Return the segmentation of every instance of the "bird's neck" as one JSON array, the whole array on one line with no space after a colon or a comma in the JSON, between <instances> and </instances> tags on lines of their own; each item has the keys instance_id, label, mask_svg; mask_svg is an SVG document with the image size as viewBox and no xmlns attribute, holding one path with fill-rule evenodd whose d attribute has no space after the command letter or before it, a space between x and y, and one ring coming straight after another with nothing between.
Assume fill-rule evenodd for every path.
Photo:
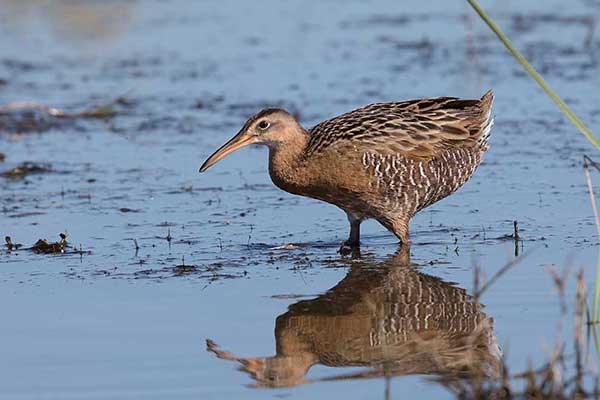
<instances>
[{"instance_id":1,"label":"bird's neck","mask_svg":"<svg viewBox=\"0 0 600 400\"><path fill-rule=\"evenodd\" d=\"M286 141L269 145L269 172L274 184L284 190L295 193L307 184L307 177L302 173L306 162L303 158L304 150L308 142L309 135L306 131L289 136Z\"/></svg>"}]
</instances>

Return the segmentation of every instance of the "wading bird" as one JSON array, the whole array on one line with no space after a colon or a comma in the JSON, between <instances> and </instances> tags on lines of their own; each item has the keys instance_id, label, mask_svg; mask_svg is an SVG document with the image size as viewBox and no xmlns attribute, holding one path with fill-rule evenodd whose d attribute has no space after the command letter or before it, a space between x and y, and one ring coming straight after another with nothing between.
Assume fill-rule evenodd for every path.
<instances>
[{"instance_id":1,"label":"wading bird","mask_svg":"<svg viewBox=\"0 0 600 400\"><path fill-rule=\"evenodd\" d=\"M482 98L465 100L452 97L429 98L399 102L371 104L322 122L308 130L304 129L290 113L278 108L267 108L248 119L240 131L206 160L200 169L201 173L232 152L250 144L266 145L269 149L269 172L274 184L287 192L317 199L336 205L346 212L350 225L349 239L343 244L354 247L359 245L360 225L365 219L374 218L397 236L403 245L410 245L409 220L420 210L446 197L458 189L472 176L488 146L488 136L494 121L490 117L493 95L490 90Z\"/></svg>"},{"instance_id":2,"label":"wading bird","mask_svg":"<svg viewBox=\"0 0 600 400\"><path fill-rule=\"evenodd\" d=\"M408 248L402 247L395 255L382 262L374 262L367 257L354 259L344 279L325 293L312 299L299 301L289 306L287 312L276 317L275 324L276 355L269 357L240 357L219 348L213 340L207 340L207 349L221 359L233 361L240 364L240 370L249 373L255 381L255 387L288 387L314 382L323 381L411 375L415 374L442 377L468 376L473 373L479 378L500 376L502 353L493 330L493 319L484 313L484 306L471 296L462 288L416 270L408 257ZM364 369L335 373L333 377L312 378L309 369L318 364L330 367L364 367ZM252 349L244 349L244 353L251 353Z\"/></svg>"}]
</instances>

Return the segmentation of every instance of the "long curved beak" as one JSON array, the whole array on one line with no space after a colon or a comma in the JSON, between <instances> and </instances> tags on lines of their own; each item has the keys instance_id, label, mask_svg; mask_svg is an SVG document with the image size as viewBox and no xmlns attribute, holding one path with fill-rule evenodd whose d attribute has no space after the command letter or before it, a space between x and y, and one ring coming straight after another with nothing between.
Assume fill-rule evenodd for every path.
<instances>
[{"instance_id":1,"label":"long curved beak","mask_svg":"<svg viewBox=\"0 0 600 400\"><path fill-rule=\"evenodd\" d=\"M214 164L231 153L243 147L256 142L255 136L248 135L247 133L242 130L210 156L202 165L199 170L200 173L205 171Z\"/></svg>"}]
</instances>

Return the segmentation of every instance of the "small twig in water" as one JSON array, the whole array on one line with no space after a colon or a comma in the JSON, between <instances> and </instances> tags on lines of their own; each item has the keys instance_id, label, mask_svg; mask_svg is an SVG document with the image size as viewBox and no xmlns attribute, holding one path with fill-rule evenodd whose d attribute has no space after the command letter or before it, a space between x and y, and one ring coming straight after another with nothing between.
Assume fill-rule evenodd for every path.
<instances>
[{"instance_id":1,"label":"small twig in water","mask_svg":"<svg viewBox=\"0 0 600 400\"><path fill-rule=\"evenodd\" d=\"M249 250L250 248L250 243L253 230L253 225L251 225L250 228L250 232L248 237L247 246Z\"/></svg>"},{"instance_id":2,"label":"small twig in water","mask_svg":"<svg viewBox=\"0 0 600 400\"><path fill-rule=\"evenodd\" d=\"M175 266L174 271L175 273L180 274L185 274L193 272L197 271L196 270L196 266L194 265L186 265L184 256L182 254L182 263L179 265Z\"/></svg>"},{"instance_id":3,"label":"small twig in water","mask_svg":"<svg viewBox=\"0 0 600 400\"><path fill-rule=\"evenodd\" d=\"M595 168L599 171L600 171L600 163L597 162L590 158L589 156L585 155L583 156L584 160L584 165L586 161L589 165L594 167Z\"/></svg>"},{"instance_id":4,"label":"small twig in water","mask_svg":"<svg viewBox=\"0 0 600 400\"><path fill-rule=\"evenodd\" d=\"M600 237L600 220L597 207L590 174L588 164L594 167L600 171L600 165L584 154L583 161L583 166L587 184L593 213L598 237ZM600 254L598 260L594 293L592 317L592 323L598 323L598 302L600 298Z\"/></svg>"}]
</instances>

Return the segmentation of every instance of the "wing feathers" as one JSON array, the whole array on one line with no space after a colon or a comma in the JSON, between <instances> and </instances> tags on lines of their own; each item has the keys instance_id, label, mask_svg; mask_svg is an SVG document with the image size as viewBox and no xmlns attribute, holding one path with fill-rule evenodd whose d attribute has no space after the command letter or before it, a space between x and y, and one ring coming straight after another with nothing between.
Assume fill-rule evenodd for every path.
<instances>
[{"instance_id":1,"label":"wing feathers","mask_svg":"<svg viewBox=\"0 0 600 400\"><path fill-rule=\"evenodd\" d=\"M375 103L318 124L310 130L311 138L306 150L307 154L318 152L330 146L339 146L350 145L383 155L398 154L414 158L430 158L452 148L467 148L476 147L483 150L487 149L487 140L493 122L490 118L493 94L490 90L481 99L469 100L448 97L414 100L396 103Z\"/></svg>"}]
</instances>

